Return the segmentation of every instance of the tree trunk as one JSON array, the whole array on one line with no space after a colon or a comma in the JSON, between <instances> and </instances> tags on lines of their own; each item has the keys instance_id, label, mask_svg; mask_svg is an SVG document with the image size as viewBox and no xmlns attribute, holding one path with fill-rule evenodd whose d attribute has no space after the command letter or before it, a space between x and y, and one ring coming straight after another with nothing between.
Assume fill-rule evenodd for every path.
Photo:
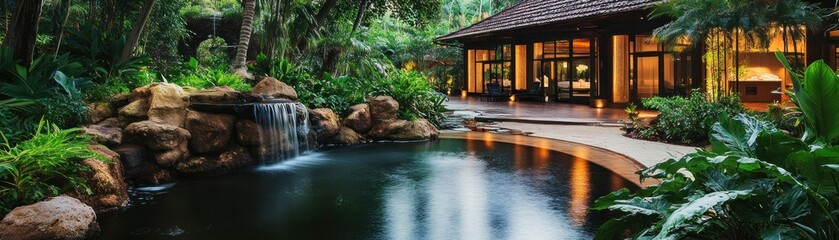
<instances>
[{"instance_id":1,"label":"tree trunk","mask_svg":"<svg viewBox=\"0 0 839 240\"><path fill-rule=\"evenodd\" d=\"M72 4L72 0L66 0L64 7L65 13L63 19L58 36L57 44L56 45L55 56L57 57L58 53L59 53L63 37L70 13L70 8Z\"/></svg>"},{"instance_id":2,"label":"tree trunk","mask_svg":"<svg viewBox=\"0 0 839 240\"><path fill-rule=\"evenodd\" d=\"M130 59L133 55L134 50L138 44L144 28L147 22L155 4L156 0L146 0L145 4L133 26L131 34L128 39L122 51L122 54L119 62L121 63L126 61Z\"/></svg>"},{"instance_id":3,"label":"tree trunk","mask_svg":"<svg viewBox=\"0 0 839 240\"><path fill-rule=\"evenodd\" d=\"M43 5L43 0L28 0L24 1L17 1L15 14L7 30L7 34L3 44L13 49L13 55L15 60L19 61L20 64L28 67L33 60L40 16Z\"/></svg>"},{"instance_id":4,"label":"tree trunk","mask_svg":"<svg viewBox=\"0 0 839 240\"><path fill-rule=\"evenodd\" d=\"M315 19L314 25L310 31L311 32L317 31L318 28L323 25L332 10L337 4L339 0L327 0L321 7L316 14ZM304 34L298 34L294 41L294 44L291 46L296 46L298 51L304 52L308 46L308 41L306 41L308 36L308 32Z\"/></svg>"},{"instance_id":5,"label":"tree trunk","mask_svg":"<svg viewBox=\"0 0 839 240\"><path fill-rule=\"evenodd\" d=\"M360 25L364 17L364 13L365 13L370 4L370 0L362 0L361 4L360 4L356 18L352 29L351 34L356 32L357 29Z\"/></svg>"},{"instance_id":6,"label":"tree trunk","mask_svg":"<svg viewBox=\"0 0 839 240\"><path fill-rule=\"evenodd\" d=\"M246 69L247 54L251 36L253 29L253 23L255 11L256 0L245 0L245 4L243 10L243 17L242 24L239 37L239 43L237 47L237 53L233 63L232 71L238 71Z\"/></svg>"}]
</instances>

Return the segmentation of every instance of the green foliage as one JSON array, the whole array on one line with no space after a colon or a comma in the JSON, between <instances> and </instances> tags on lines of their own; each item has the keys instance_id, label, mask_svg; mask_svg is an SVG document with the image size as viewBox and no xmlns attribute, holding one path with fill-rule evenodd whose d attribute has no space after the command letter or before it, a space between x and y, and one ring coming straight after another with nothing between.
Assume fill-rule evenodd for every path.
<instances>
[{"instance_id":1,"label":"green foliage","mask_svg":"<svg viewBox=\"0 0 839 240\"><path fill-rule=\"evenodd\" d=\"M91 77L93 82L105 87L119 90L119 92L127 92L134 88L156 81L156 76L148 71L147 69L151 62L151 57L144 55L135 56L124 62L120 62L122 51L126 41L125 37L115 37L107 33L100 32L99 28L92 26L86 26L81 30L69 30L69 34L63 47L72 58L80 64L77 68L81 75Z\"/></svg>"},{"instance_id":2,"label":"green foliage","mask_svg":"<svg viewBox=\"0 0 839 240\"><path fill-rule=\"evenodd\" d=\"M51 55L43 55L36 58L29 67L18 65L14 62L12 55L12 50L7 47L2 47L0 50L0 78L11 80L0 83L0 94L4 95L11 98L30 99L35 99L48 97L57 94L79 95L81 91L92 86L90 80L86 78L81 78L69 77L65 73L70 73L79 67L79 63L70 62L67 54L54 57Z\"/></svg>"},{"instance_id":3,"label":"green foliage","mask_svg":"<svg viewBox=\"0 0 839 240\"><path fill-rule=\"evenodd\" d=\"M191 87L199 89L207 89L217 87L229 87L238 91L250 91L252 87L237 75L223 69L209 69L199 66L198 60L192 57L189 61L182 65L181 70L184 70L171 82L182 86L187 87Z\"/></svg>"},{"instance_id":4,"label":"green foliage","mask_svg":"<svg viewBox=\"0 0 839 240\"><path fill-rule=\"evenodd\" d=\"M444 121L446 109L444 103L446 99L444 95L438 94L430 84L427 78L417 71L399 70L390 73L385 81L378 81L375 87L374 95L384 95L393 97L400 105L400 117L404 119L411 120L418 118L425 118L438 126Z\"/></svg>"},{"instance_id":5,"label":"green foliage","mask_svg":"<svg viewBox=\"0 0 839 240\"><path fill-rule=\"evenodd\" d=\"M671 142L691 145L708 143L708 133L713 123L722 114L731 116L745 111L742 107L738 96L727 97L721 97L719 101L708 101L703 93L699 91L695 91L687 98L678 96L665 98L663 97L654 97L643 101L644 106L659 111L658 120L648 128L642 130L642 135L653 136Z\"/></svg>"},{"instance_id":6,"label":"green foliage","mask_svg":"<svg viewBox=\"0 0 839 240\"><path fill-rule=\"evenodd\" d=\"M37 119L34 119L30 113L38 111L38 104L32 100L9 99L5 100L0 100L0 132L4 133L8 142L12 145L14 145L23 140L30 138L37 126Z\"/></svg>"},{"instance_id":7,"label":"green foliage","mask_svg":"<svg viewBox=\"0 0 839 240\"><path fill-rule=\"evenodd\" d=\"M54 96L37 100L37 102L40 106L40 115L44 117L44 119L60 128L72 128L84 125L87 121L88 113L88 109L79 96L55 95Z\"/></svg>"},{"instance_id":8,"label":"green foliage","mask_svg":"<svg viewBox=\"0 0 839 240\"><path fill-rule=\"evenodd\" d=\"M80 162L88 158L106 159L87 148L91 137L79 133L80 129L71 129L63 130L42 120L38 125L37 129L31 139L22 142L13 147L8 144L4 149L0 150L0 215L4 214L17 206L31 204L48 197L55 196L68 191L91 194L91 191L79 174L91 170Z\"/></svg>"},{"instance_id":9,"label":"green foliage","mask_svg":"<svg viewBox=\"0 0 839 240\"><path fill-rule=\"evenodd\" d=\"M439 126L443 121L446 110L444 104L446 97L435 92L433 87L425 76L416 71L402 70L394 70L385 78L362 79L349 76L334 77L328 74L324 74L321 79L315 79L307 72L283 59L272 63L263 55L259 56L255 65L251 66L251 71L262 75L273 76L279 80L288 84L296 89L300 102L311 108L319 108L324 107L333 109L336 113L342 113L352 105L365 102L367 97L376 96L390 96L400 103L400 119L413 120L417 118L425 118Z\"/></svg>"},{"instance_id":10,"label":"green foliage","mask_svg":"<svg viewBox=\"0 0 839 240\"><path fill-rule=\"evenodd\" d=\"M223 39L219 37L215 37L206 40L200 43L197 52L197 58L200 63L206 66L215 66L220 67L227 66L230 60L229 51L223 46L227 45Z\"/></svg>"},{"instance_id":11,"label":"green foliage","mask_svg":"<svg viewBox=\"0 0 839 240\"><path fill-rule=\"evenodd\" d=\"M639 172L642 179L658 179L660 184L641 189L632 195L625 189L596 200L594 209L622 212L621 217L610 220L597 231L597 239L612 239L628 232L632 238L678 239L683 238L712 239L836 239L839 235L839 196L839 184L836 180L839 169L839 141L833 137L839 126L834 125L832 116L839 112L836 101L826 95L839 89L835 82L839 81L826 64L820 61L814 63L807 69L804 79L793 78L795 89L792 100L798 104L804 117L806 134L801 138L790 136L769 123L744 114L734 115L720 114L718 122L713 125L710 132L711 150L701 149L684 157L671 159Z\"/></svg>"}]
</instances>

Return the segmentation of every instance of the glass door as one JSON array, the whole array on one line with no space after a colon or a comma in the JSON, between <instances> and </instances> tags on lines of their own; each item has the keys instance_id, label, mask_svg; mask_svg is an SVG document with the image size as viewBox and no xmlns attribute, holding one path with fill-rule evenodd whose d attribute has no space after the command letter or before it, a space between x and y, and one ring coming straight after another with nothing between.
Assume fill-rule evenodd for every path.
<instances>
[{"instance_id":1,"label":"glass door","mask_svg":"<svg viewBox=\"0 0 839 240\"><path fill-rule=\"evenodd\" d=\"M556 80L557 90L557 101L570 101L572 96L573 90L573 86L569 70L570 65L568 60L559 60L555 62L556 69L559 69Z\"/></svg>"},{"instance_id":2,"label":"glass door","mask_svg":"<svg viewBox=\"0 0 839 240\"><path fill-rule=\"evenodd\" d=\"M637 99L635 100L640 102L641 99L650 98L659 95L663 72L660 63L661 57L656 55L646 56L640 55L642 56L636 55L635 61L635 72L636 82L634 91L636 92Z\"/></svg>"}]
</instances>

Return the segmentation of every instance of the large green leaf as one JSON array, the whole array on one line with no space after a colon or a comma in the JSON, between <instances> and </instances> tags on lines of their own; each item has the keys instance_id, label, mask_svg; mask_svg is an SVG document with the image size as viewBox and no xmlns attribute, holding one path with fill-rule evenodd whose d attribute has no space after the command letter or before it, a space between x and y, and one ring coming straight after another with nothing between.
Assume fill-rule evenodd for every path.
<instances>
[{"instance_id":1,"label":"large green leaf","mask_svg":"<svg viewBox=\"0 0 839 240\"><path fill-rule=\"evenodd\" d=\"M795 100L805 117L808 130L818 138L829 143L836 143L839 139L839 78L829 65L820 60L811 64L805 71L803 81L797 77L792 77L794 88ZM778 56L779 60L791 71L785 58Z\"/></svg>"},{"instance_id":2,"label":"large green leaf","mask_svg":"<svg viewBox=\"0 0 839 240\"><path fill-rule=\"evenodd\" d=\"M724 153L729 152L737 155L753 157L756 155L755 147L758 136L762 133L769 133L778 131L775 127L768 123L747 115L742 114L732 117L723 114L719 117L719 121L712 126L711 139L713 145L714 151L718 153Z\"/></svg>"},{"instance_id":3,"label":"large green leaf","mask_svg":"<svg viewBox=\"0 0 839 240\"><path fill-rule=\"evenodd\" d=\"M723 204L734 199L745 197L751 194L751 191L747 190L731 190L727 191L711 192L688 203L681 206L668 216L656 238L657 239L672 239L671 232L678 229L683 223L689 220L694 219L705 214L709 209Z\"/></svg>"}]
</instances>

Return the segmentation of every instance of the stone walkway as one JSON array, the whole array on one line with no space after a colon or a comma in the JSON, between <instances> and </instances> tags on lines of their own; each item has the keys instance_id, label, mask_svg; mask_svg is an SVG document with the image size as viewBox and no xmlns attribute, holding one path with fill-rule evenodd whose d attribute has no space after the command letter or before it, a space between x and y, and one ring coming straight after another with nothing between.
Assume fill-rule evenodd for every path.
<instances>
[{"instance_id":1,"label":"stone walkway","mask_svg":"<svg viewBox=\"0 0 839 240\"><path fill-rule=\"evenodd\" d=\"M521 130L527 132L532 132L532 136L575 142L606 149L627 156L648 167L666 160L672 157L679 157L688 153L695 152L696 148L635 139L622 136L622 131L618 128L612 127L561 125L551 125L508 122L503 122L498 125L504 128Z\"/></svg>"},{"instance_id":2,"label":"stone walkway","mask_svg":"<svg viewBox=\"0 0 839 240\"><path fill-rule=\"evenodd\" d=\"M531 136L574 142L606 149L633 159L639 163L648 167L674 157L679 157L688 153L694 152L697 148L635 139L622 136L623 132L615 123L626 116L625 112L621 109L597 109L582 105L559 103L503 102L482 102L473 97L461 98L453 98L447 104L449 109L455 110L453 121L473 118L478 121L500 122L492 127L520 130L532 133ZM642 112L642 115L654 115L656 112Z\"/></svg>"},{"instance_id":3,"label":"stone walkway","mask_svg":"<svg viewBox=\"0 0 839 240\"><path fill-rule=\"evenodd\" d=\"M446 107L453 110L472 111L480 114L474 118L479 121L509 121L535 123L550 124L580 124L587 125L607 123L616 123L627 116L623 109L613 108L592 108L586 105L565 103L523 102L491 102L481 101L476 97L450 97ZM655 111L641 111L642 116L650 116L655 115Z\"/></svg>"}]
</instances>

